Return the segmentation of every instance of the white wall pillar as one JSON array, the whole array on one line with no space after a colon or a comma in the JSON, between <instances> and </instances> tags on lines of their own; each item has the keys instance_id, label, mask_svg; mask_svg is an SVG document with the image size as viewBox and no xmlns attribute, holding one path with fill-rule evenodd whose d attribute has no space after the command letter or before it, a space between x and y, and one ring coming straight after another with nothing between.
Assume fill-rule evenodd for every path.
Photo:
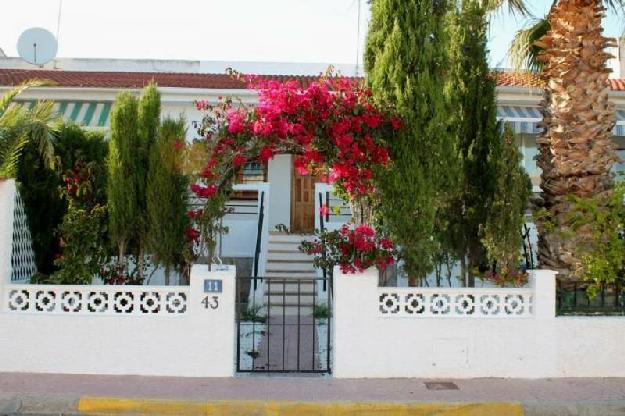
<instances>
[{"instance_id":1,"label":"white wall pillar","mask_svg":"<svg viewBox=\"0 0 625 416\"><path fill-rule=\"evenodd\" d=\"M236 267L231 265L213 265L210 272L206 264L197 264L192 267L190 279L190 316L197 321L197 331L202 332L205 339L209 339L209 343L204 346L206 353L211 355L208 361L212 367L203 369L205 376L216 377L226 377L233 376L235 372L236 346L235 321L236 287ZM221 281L222 287L222 292L207 292L209 281Z\"/></svg>"},{"instance_id":2,"label":"white wall pillar","mask_svg":"<svg viewBox=\"0 0 625 416\"><path fill-rule=\"evenodd\" d=\"M269 213L269 230L273 231L278 224L283 224L290 228L291 212L291 195L292 155L277 155L268 162L268 181L272 189L270 200L271 209Z\"/></svg>"},{"instance_id":3,"label":"white wall pillar","mask_svg":"<svg viewBox=\"0 0 625 416\"><path fill-rule=\"evenodd\" d=\"M367 366L368 362L363 362L362 357L371 356L371 349L376 347L371 344L371 336L369 324L377 320L378 301L376 302L379 273L375 267L358 274L343 274L339 267L335 267L334 272L332 346L333 375L338 378L353 377L361 373L359 369ZM351 357L358 357L356 360Z\"/></svg>"},{"instance_id":4,"label":"white wall pillar","mask_svg":"<svg viewBox=\"0 0 625 416\"><path fill-rule=\"evenodd\" d=\"M535 315L537 319L553 319L556 315L556 278L557 272L550 270L535 270L531 272L530 279L530 285L534 290L534 301Z\"/></svg>"},{"instance_id":5,"label":"white wall pillar","mask_svg":"<svg viewBox=\"0 0 625 416\"><path fill-rule=\"evenodd\" d=\"M12 244L13 231L16 188L15 180L9 179L7 180L0 180L0 286L4 283L9 283L11 275L11 266Z\"/></svg>"}]
</instances>

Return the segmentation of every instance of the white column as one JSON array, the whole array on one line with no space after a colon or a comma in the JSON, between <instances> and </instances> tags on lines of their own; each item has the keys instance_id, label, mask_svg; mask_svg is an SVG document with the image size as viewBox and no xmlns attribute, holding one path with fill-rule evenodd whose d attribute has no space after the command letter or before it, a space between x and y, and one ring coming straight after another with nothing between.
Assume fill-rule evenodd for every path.
<instances>
[{"instance_id":1,"label":"white column","mask_svg":"<svg viewBox=\"0 0 625 416\"><path fill-rule=\"evenodd\" d=\"M202 348L208 356L206 360L212 367L203 369L204 376L215 377L229 377L235 374L236 343L235 322L236 283L235 279L236 273L236 266L213 265L210 272L207 265L193 265L191 272L190 285L189 313L194 322L195 330L198 334L197 341L206 345L195 345L193 349ZM209 287L220 281L222 288L221 292L211 292Z\"/></svg>"},{"instance_id":2,"label":"white column","mask_svg":"<svg viewBox=\"0 0 625 416\"><path fill-rule=\"evenodd\" d=\"M274 230L275 226L279 224L283 224L290 228L291 211L291 190L292 160L291 155L278 155L269 161L268 166L268 180L272 190L270 200L271 210L269 214L269 231Z\"/></svg>"},{"instance_id":3,"label":"white column","mask_svg":"<svg viewBox=\"0 0 625 416\"><path fill-rule=\"evenodd\" d=\"M11 261L15 203L16 187L15 180L10 179L6 180L0 180L0 286L4 283L9 283L11 274Z\"/></svg>"},{"instance_id":4,"label":"white column","mask_svg":"<svg viewBox=\"0 0 625 416\"><path fill-rule=\"evenodd\" d=\"M371 344L370 331L374 330L369 325L376 321L379 304L376 300L379 275L377 268L371 268L362 273L352 274L342 274L339 267L334 267L333 316L332 338L333 348L333 375L338 378L359 377L363 367L369 365L361 359L371 355L371 349L378 347Z\"/></svg>"},{"instance_id":5,"label":"white column","mask_svg":"<svg viewBox=\"0 0 625 416\"><path fill-rule=\"evenodd\" d=\"M534 295L534 312L537 319L554 319L556 315L556 278L557 272L550 270L535 270L531 272L531 279L530 283L535 292Z\"/></svg>"}]
</instances>

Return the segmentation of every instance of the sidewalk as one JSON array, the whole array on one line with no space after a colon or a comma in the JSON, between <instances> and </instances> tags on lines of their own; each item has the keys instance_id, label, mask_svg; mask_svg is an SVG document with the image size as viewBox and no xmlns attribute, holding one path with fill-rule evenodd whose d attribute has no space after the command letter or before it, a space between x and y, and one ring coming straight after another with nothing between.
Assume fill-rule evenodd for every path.
<instances>
[{"instance_id":1,"label":"sidewalk","mask_svg":"<svg viewBox=\"0 0 625 416\"><path fill-rule=\"evenodd\" d=\"M12 373L0 373L0 414L163 414L310 415L340 414L363 415L498 415L625 415L625 379L545 379L541 380L499 379L448 380L456 384L458 390L429 390L422 379L376 379L340 380L327 377L246 377L215 379L117 376L51 375Z\"/></svg>"}]
</instances>

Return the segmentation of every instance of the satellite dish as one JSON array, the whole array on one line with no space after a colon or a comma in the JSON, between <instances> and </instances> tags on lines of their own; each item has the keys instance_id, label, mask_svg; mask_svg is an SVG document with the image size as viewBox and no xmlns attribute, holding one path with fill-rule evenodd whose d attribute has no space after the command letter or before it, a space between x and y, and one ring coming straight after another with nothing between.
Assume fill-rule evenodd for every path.
<instances>
[{"instance_id":1,"label":"satellite dish","mask_svg":"<svg viewBox=\"0 0 625 416\"><path fill-rule=\"evenodd\" d=\"M55 58L58 46L57 41L53 34L47 30L42 28L30 28L23 32L18 39L17 48L20 57L26 62L37 65L43 65Z\"/></svg>"}]
</instances>

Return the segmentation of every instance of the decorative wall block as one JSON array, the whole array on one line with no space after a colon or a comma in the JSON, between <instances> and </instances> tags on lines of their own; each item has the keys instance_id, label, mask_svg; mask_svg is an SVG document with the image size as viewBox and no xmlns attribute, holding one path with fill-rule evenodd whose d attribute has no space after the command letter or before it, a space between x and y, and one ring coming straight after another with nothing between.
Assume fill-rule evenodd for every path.
<instances>
[{"instance_id":1,"label":"decorative wall block","mask_svg":"<svg viewBox=\"0 0 625 416\"><path fill-rule=\"evenodd\" d=\"M9 312L48 313L62 314L119 315L175 315L187 313L189 294L189 288L125 286L62 286L40 285L22 285L12 284L7 292L7 297L5 303L5 310Z\"/></svg>"},{"instance_id":2,"label":"decorative wall block","mask_svg":"<svg viewBox=\"0 0 625 416\"><path fill-rule=\"evenodd\" d=\"M532 289L526 288L487 289L479 288L405 288L379 288L378 308L381 316L445 317L525 317L532 316L533 293Z\"/></svg>"}]
</instances>

